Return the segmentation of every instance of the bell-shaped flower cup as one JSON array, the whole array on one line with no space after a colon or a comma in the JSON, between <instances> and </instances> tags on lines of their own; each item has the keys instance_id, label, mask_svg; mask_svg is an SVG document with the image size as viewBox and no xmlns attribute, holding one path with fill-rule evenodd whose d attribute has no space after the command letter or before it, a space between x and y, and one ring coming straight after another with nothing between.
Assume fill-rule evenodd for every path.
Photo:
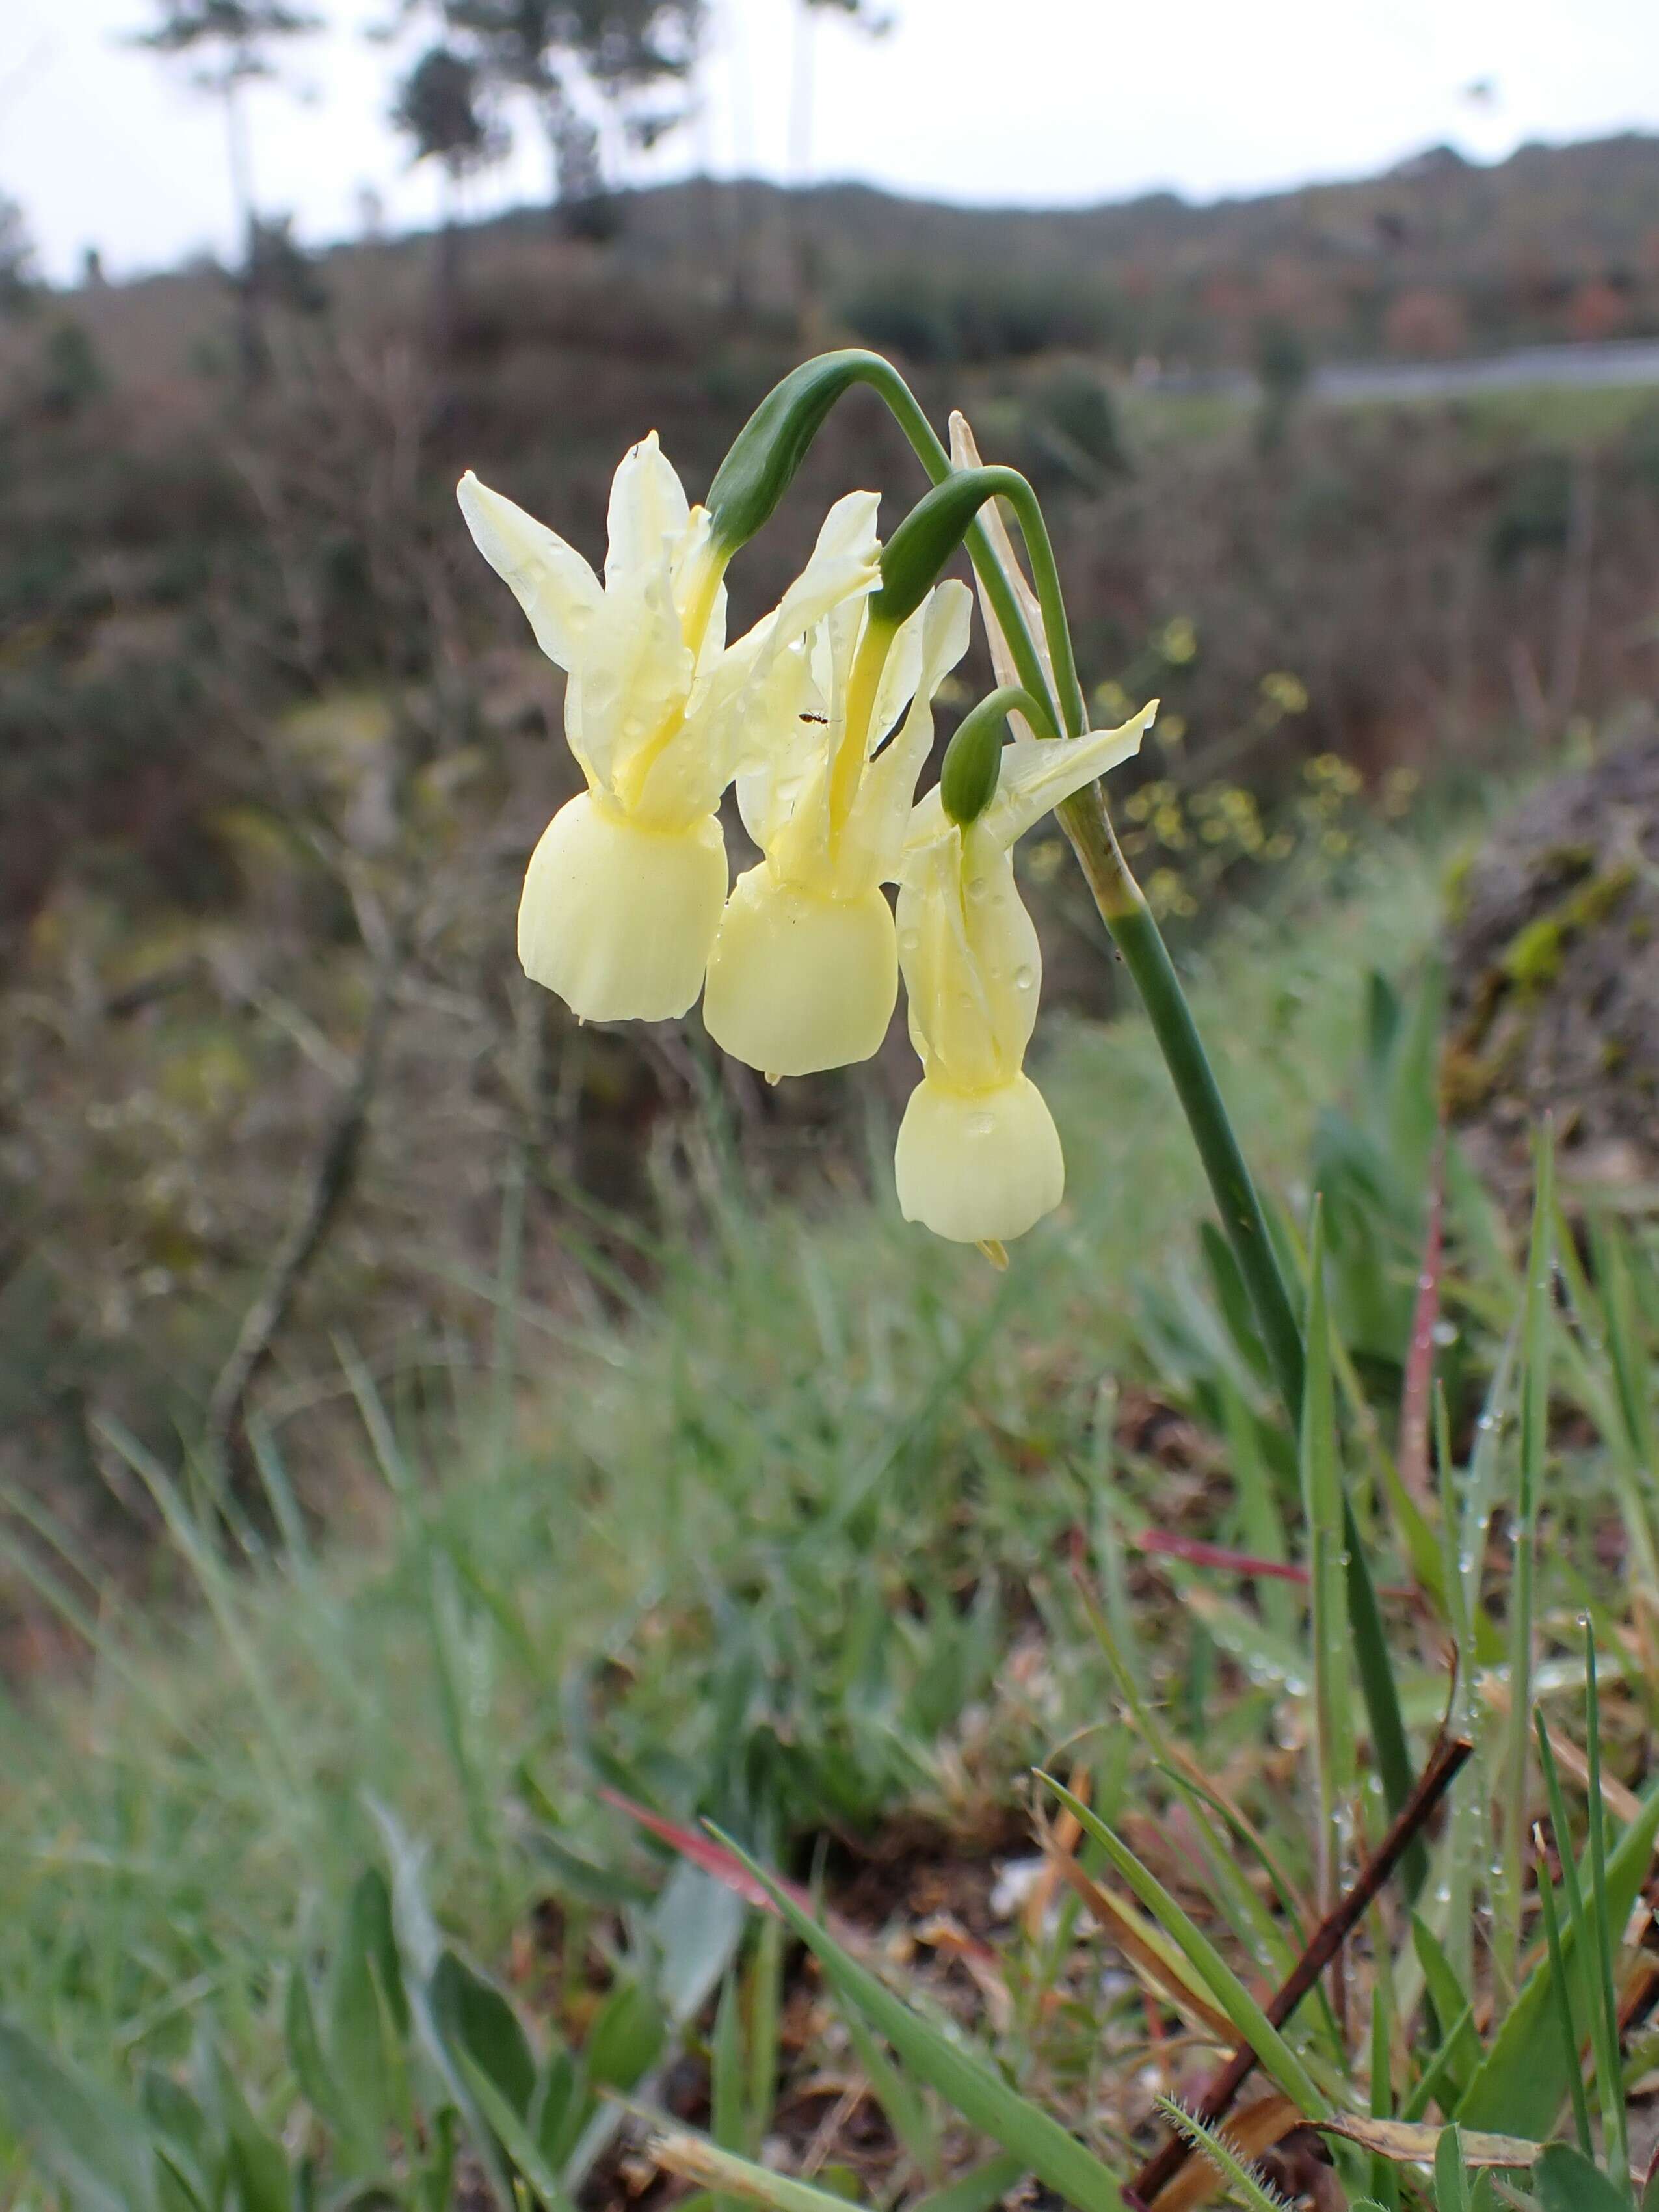
<instances>
[{"instance_id":1,"label":"bell-shaped flower cup","mask_svg":"<svg viewBox=\"0 0 1659 2212\"><path fill-rule=\"evenodd\" d=\"M740 877L726 905L708 967L703 1012L705 1024L722 1049L775 1079L862 1062L878 1051L897 1000L898 961L891 912L880 890L874 886L842 900L781 878L763 862Z\"/></svg>"},{"instance_id":2,"label":"bell-shaped flower cup","mask_svg":"<svg viewBox=\"0 0 1659 2212\"><path fill-rule=\"evenodd\" d=\"M687 830L652 829L611 811L591 792L583 792L557 811L536 846L526 872L518 915L518 951L526 976L559 995L583 1020L666 1019L683 1016L696 1002L721 916L729 875L724 837L714 815L699 817Z\"/></svg>"},{"instance_id":3,"label":"bell-shaped flower cup","mask_svg":"<svg viewBox=\"0 0 1659 2212\"><path fill-rule=\"evenodd\" d=\"M1035 1084L1021 1071L1008 1083L981 1091L959 1091L941 1079L925 1077L908 1100L898 1134L895 1159L897 1196L902 1217L950 1241L996 1246L1018 1237L1060 1205L1064 1195L1065 1171L1060 1137L1046 1103Z\"/></svg>"}]
</instances>

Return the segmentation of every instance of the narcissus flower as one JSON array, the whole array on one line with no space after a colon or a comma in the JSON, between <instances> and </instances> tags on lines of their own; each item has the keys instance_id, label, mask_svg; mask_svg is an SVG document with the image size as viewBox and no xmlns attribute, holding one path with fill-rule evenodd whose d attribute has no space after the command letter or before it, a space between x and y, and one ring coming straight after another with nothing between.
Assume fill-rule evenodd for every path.
<instances>
[{"instance_id":1,"label":"narcissus flower","mask_svg":"<svg viewBox=\"0 0 1659 2212\"><path fill-rule=\"evenodd\" d=\"M1155 710L1150 707L1120 728L1064 740L1018 738L1002 750L996 791L978 817L962 825L948 817L936 789L915 807L897 906L898 949L908 994L910 1036L923 1064L923 1079L909 1099L896 1142L896 1170L901 1212L947 1239L1000 1248L1058 1206L1065 1192L1060 1140L1045 1101L1022 1066L1036 1020L1042 971L1038 937L1016 889L1012 855L1013 842L1046 811L1136 751Z\"/></svg>"},{"instance_id":2,"label":"narcissus flower","mask_svg":"<svg viewBox=\"0 0 1659 2212\"><path fill-rule=\"evenodd\" d=\"M892 914L879 886L898 875L917 779L932 744L933 694L968 647L972 601L966 586L951 581L937 587L910 617L872 647L872 624L862 605L844 601L815 635L811 656L817 696L805 718L777 732L764 760L737 780L738 801L746 826L765 858L740 878L728 902L709 966L702 1013L710 1035L728 1052L772 1077L802 1074L866 1060L879 1048L896 1003L898 966Z\"/></svg>"},{"instance_id":3,"label":"narcissus flower","mask_svg":"<svg viewBox=\"0 0 1659 2212\"><path fill-rule=\"evenodd\" d=\"M691 506L653 434L627 453L612 483L604 586L581 556L545 526L467 473L458 492L474 542L519 598L542 649L568 673L565 732L588 787L555 815L530 860L519 913L519 952L526 971L586 1019L663 1018L683 1015L696 1000L725 901L729 871L715 809L759 735L791 720L808 696L811 676L802 640L839 603L866 594L879 580L873 552L874 494L852 494L830 512L811 561L775 613L728 647L723 574L730 550L714 538L706 510Z\"/></svg>"}]
</instances>

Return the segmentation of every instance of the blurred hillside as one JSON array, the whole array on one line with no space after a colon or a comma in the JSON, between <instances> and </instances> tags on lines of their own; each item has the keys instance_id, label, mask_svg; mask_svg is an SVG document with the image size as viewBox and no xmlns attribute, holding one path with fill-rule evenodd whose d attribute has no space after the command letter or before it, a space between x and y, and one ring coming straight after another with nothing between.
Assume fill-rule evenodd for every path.
<instances>
[{"instance_id":1,"label":"blurred hillside","mask_svg":"<svg viewBox=\"0 0 1659 2212\"><path fill-rule=\"evenodd\" d=\"M1067 215L970 212L839 187L804 195L695 183L615 203L599 238L562 235L544 216L304 258L273 235L262 275L263 374L239 369L230 287L210 268L24 303L0 331L0 1476L49 1495L78 1527L149 1513L100 1438L109 1413L164 1448L217 1427L234 1461L248 1405L284 1431L301 1474L325 1465L343 1332L376 1376L422 1401L478 1358L531 1358L640 1296L656 1225L712 1190L711 1126L758 1182L864 1180L863 1128L906 1080L903 1044L872 1073L775 1091L710 1055L696 1028L583 1033L517 976L511 925L523 858L575 774L559 739L559 684L459 526L451 487L469 465L599 556L609 477L625 445L654 425L696 496L749 408L805 350L859 337L901 354L934 419L966 404L988 455L1025 468L1048 501L1086 675L1103 717L1161 693L1160 738L1121 800L1129 843L1164 913L1197 924L1217 883L1246 894L1299 849L1339 868L1364 807L1398 812L1424 779L1523 772L1565 738L1648 711L1659 589L1659 408L1639 393L1340 412L1306 400L1307 362L1659 329L1659 142L1629 137L1474 169L1437 155L1379 180L1198 210L1167 198ZM860 398L834 416L778 522L733 575L733 622L744 624L787 581L829 499L859 483L884 487L890 522L920 478L885 418ZM1101 1010L1092 925L1041 841L1024 856L1057 995ZM1258 366L1263 404L1148 393L1124 373L1148 353L1172 364Z\"/></svg>"}]
</instances>

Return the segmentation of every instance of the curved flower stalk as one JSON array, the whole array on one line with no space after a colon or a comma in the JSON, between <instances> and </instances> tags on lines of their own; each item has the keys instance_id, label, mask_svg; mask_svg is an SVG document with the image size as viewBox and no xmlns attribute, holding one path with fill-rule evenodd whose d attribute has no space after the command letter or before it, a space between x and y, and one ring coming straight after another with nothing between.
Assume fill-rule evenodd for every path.
<instances>
[{"instance_id":1,"label":"curved flower stalk","mask_svg":"<svg viewBox=\"0 0 1659 2212\"><path fill-rule=\"evenodd\" d=\"M1042 975L1037 933L1016 889L1011 848L1041 816L1135 751L1157 709L1155 702L1120 728L1067 739L1017 738L1001 750L997 789L978 817L962 825L948 817L937 789L915 808L897 907L898 948L908 997L909 1031L924 1070L901 1123L896 1156L897 1193L902 1213L949 1240L983 1244L994 1256L1061 1201L1065 1171L1059 1136L1046 1103L1023 1068L1035 1024Z\"/></svg>"},{"instance_id":2,"label":"curved flower stalk","mask_svg":"<svg viewBox=\"0 0 1659 2212\"><path fill-rule=\"evenodd\" d=\"M811 649L816 709L778 736L763 762L737 779L738 800L747 829L765 857L735 884L710 961L702 1012L708 1032L723 1048L775 1079L863 1061L879 1048L897 1000L898 965L893 916L879 886L899 875L917 778L932 746L933 696L968 648L973 600L965 585L945 582L892 634L873 683L865 648L873 627L860 604L845 600L816 632Z\"/></svg>"},{"instance_id":3,"label":"curved flower stalk","mask_svg":"<svg viewBox=\"0 0 1659 2212\"><path fill-rule=\"evenodd\" d=\"M811 678L803 639L839 603L866 594L879 581L872 532L877 495L853 493L830 511L811 560L777 610L734 645L726 646L724 570L732 549L715 538L706 509L691 507L653 432L624 457L611 486L605 583L561 538L467 472L457 494L476 544L518 597L543 651L568 673L565 733L588 787L555 814L529 862L518 917L519 954L527 975L558 994L581 1019L665 1018L686 1013L699 993L725 901L729 872L716 807L761 733L790 722L808 697Z\"/></svg>"}]
</instances>

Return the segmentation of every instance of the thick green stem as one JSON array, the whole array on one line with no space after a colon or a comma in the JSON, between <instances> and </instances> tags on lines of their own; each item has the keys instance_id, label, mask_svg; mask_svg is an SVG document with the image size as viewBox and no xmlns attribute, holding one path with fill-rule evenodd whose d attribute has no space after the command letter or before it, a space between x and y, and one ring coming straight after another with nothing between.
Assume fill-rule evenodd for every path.
<instances>
[{"instance_id":1,"label":"thick green stem","mask_svg":"<svg viewBox=\"0 0 1659 2212\"><path fill-rule=\"evenodd\" d=\"M1293 1433L1299 1430L1305 1363L1302 1335L1260 1200L1162 933L1119 848L1097 784L1079 793L1056 811L1103 917L1139 993L1191 1130L1225 1233L1245 1283L1278 1389ZM1413 1787L1411 1756L1389 1657L1380 1606L1352 1504L1344 1495L1346 1595L1354 1649L1380 1778L1391 1814L1398 1814ZM1408 1892L1417 1895L1428 1875L1427 1853L1420 1838L1412 1841L1403 1865Z\"/></svg>"},{"instance_id":2,"label":"thick green stem","mask_svg":"<svg viewBox=\"0 0 1659 2212\"><path fill-rule=\"evenodd\" d=\"M1227 1237L1240 1268L1292 1433L1299 1432L1304 1370L1303 1337L1261 1203L1167 946L1125 860L1096 783L1056 809L1099 910L1142 998L1187 1118ZM1385 1798L1395 1815L1410 1798L1413 1784L1410 1753L1389 1657L1378 1601L1351 1502L1345 1498L1347 1598L1360 1680ZM1086 705L1078 680L1056 563L1041 508L1033 495L1013 502L1024 538L1060 695L1052 727L1041 735L1079 734L1086 726ZM981 525L975 523L964 541L1026 690L1046 702L1053 696L1018 600ZM908 386L891 366L872 354L859 373L884 398L935 484L952 472L951 459ZM1415 1838L1404 1863L1408 1889L1415 1896L1427 1875L1427 1850Z\"/></svg>"},{"instance_id":3,"label":"thick green stem","mask_svg":"<svg viewBox=\"0 0 1659 2212\"><path fill-rule=\"evenodd\" d=\"M1139 993L1190 1127L1223 1225L1244 1279L1281 1400L1293 1427L1299 1424L1304 1364L1302 1337L1262 1208L1165 942L1119 848L1097 784L1078 793L1056 810L1103 917Z\"/></svg>"}]
</instances>

